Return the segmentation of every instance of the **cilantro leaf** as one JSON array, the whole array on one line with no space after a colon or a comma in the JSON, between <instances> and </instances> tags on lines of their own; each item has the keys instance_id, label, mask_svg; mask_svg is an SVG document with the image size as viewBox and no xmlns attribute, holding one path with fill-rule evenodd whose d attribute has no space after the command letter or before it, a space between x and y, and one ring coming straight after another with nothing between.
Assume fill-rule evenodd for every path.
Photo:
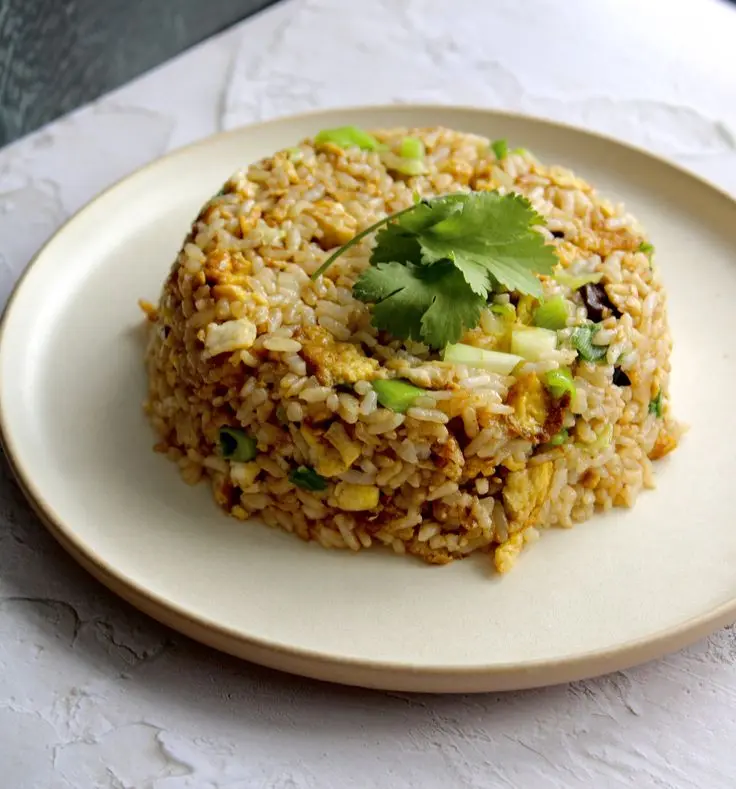
<instances>
[{"instance_id":1,"label":"cilantro leaf","mask_svg":"<svg viewBox=\"0 0 736 789\"><path fill-rule=\"evenodd\" d=\"M376 244L371 254L370 260L372 264L385 263L399 261L419 265L421 261L421 248L416 234L404 228L396 221L379 230L376 235Z\"/></svg>"},{"instance_id":2,"label":"cilantro leaf","mask_svg":"<svg viewBox=\"0 0 736 789\"><path fill-rule=\"evenodd\" d=\"M534 272L550 274L557 261L554 252L539 235L529 230L542 220L525 198L515 195L501 196L497 191L450 195L419 203L414 209L397 218L379 231L370 263L401 261L430 265L440 260L451 260L461 272L475 294L486 297L490 289L496 285L539 297L543 294L541 285Z\"/></svg>"},{"instance_id":3,"label":"cilantro leaf","mask_svg":"<svg viewBox=\"0 0 736 789\"><path fill-rule=\"evenodd\" d=\"M364 272L353 287L353 295L362 301L374 303L373 324L399 338L420 340L435 348L456 342L465 330L476 326L490 291L509 290L541 298L543 290L537 274L550 274L557 260L554 250L533 227L544 221L521 195L493 192L469 192L422 200L365 228L344 246L331 254L311 277L316 280L342 253L376 231L375 245L370 257L371 268Z\"/></svg>"},{"instance_id":4,"label":"cilantro leaf","mask_svg":"<svg viewBox=\"0 0 736 789\"><path fill-rule=\"evenodd\" d=\"M550 274L557 260L553 249L545 244L542 236L530 229L543 220L525 198L515 194L501 195L496 191L476 193L466 200L453 213L427 228L419 234L423 260L427 264L443 259L450 259L462 273L475 292L482 296L481 272L485 270L489 283L487 288L499 284L505 288L538 297L542 297L542 286L534 273Z\"/></svg>"},{"instance_id":5,"label":"cilantro leaf","mask_svg":"<svg viewBox=\"0 0 736 789\"><path fill-rule=\"evenodd\" d=\"M477 325L482 310L485 306L485 299L473 293L460 272L450 261L444 261L432 266L405 265L395 261L376 265L364 271L353 287L353 295L361 301L374 303L373 323L376 328L387 331L397 338L421 341L434 348L440 348L449 343L457 342L466 330Z\"/></svg>"},{"instance_id":6,"label":"cilantro leaf","mask_svg":"<svg viewBox=\"0 0 736 789\"><path fill-rule=\"evenodd\" d=\"M422 336L426 344L434 348L441 348L450 343L458 342L466 330L474 328L479 322L481 313L486 305L486 299L468 292L467 284L457 269L448 269L448 273L438 284L437 291L432 304L422 318ZM430 271L438 267L434 266Z\"/></svg>"},{"instance_id":7,"label":"cilantro leaf","mask_svg":"<svg viewBox=\"0 0 736 789\"><path fill-rule=\"evenodd\" d=\"M460 211L465 203L470 197L470 193L457 193L422 201L416 205L412 211L402 216L397 220L404 229L415 234L419 234Z\"/></svg>"},{"instance_id":8,"label":"cilantro leaf","mask_svg":"<svg viewBox=\"0 0 736 789\"><path fill-rule=\"evenodd\" d=\"M466 256L458 256L453 252L450 259L461 273L473 292L487 300L488 294L492 287L492 282L489 278L488 270L481 264Z\"/></svg>"},{"instance_id":9,"label":"cilantro leaf","mask_svg":"<svg viewBox=\"0 0 736 789\"><path fill-rule=\"evenodd\" d=\"M422 262L420 241L422 233L462 208L462 202L466 195L450 195L432 200L423 200L417 203L407 212L389 217L390 221L376 233L376 243L370 258L371 264L396 261L418 264Z\"/></svg>"}]
</instances>

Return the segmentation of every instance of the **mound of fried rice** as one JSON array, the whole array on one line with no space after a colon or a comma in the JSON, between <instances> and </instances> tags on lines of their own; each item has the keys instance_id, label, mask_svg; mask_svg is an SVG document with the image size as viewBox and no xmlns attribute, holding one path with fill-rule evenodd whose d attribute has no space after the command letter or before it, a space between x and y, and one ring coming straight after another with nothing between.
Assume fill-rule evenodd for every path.
<instances>
[{"instance_id":1,"label":"mound of fried rice","mask_svg":"<svg viewBox=\"0 0 736 789\"><path fill-rule=\"evenodd\" d=\"M568 526L615 506L631 507L641 489L653 487L652 461L675 449L680 430L669 414L668 380L671 344L662 286L642 229L623 208L599 197L591 186L563 167L542 165L529 151L518 150L498 160L485 138L442 128L377 130L373 133L389 150L371 151L305 141L236 173L200 212L165 282L158 306L142 302L151 323L147 357L149 392L144 406L159 437L156 449L177 463L186 483L208 479L218 505L239 520L254 519L331 548L363 549L381 545L440 565L476 552L488 553L500 573L510 569L524 545L537 539L539 527ZM599 363L582 361L565 343L550 357L520 365L509 377L441 360L441 356L419 343L394 339L372 327L370 306L355 299L350 288L367 264L373 241L369 235L314 282L309 278L330 252L385 215L410 206L416 193L425 198L459 191L492 189L523 193L547 222L539 230L555 249L561 269L572 276L600 273L608 307L603 309L595 342L608 348ZM399 377L427 391L402 414L381 406L371 382ZM395 152L406 134L421 138L426 150L425 174L409 177L394 170ZM540 375L561 365L572 367L576 394L563 410L540 385ZM224 426L244 431L257 442L257 456L247 463L223 457L219 432ZM592 317L581 291L542 276L545 297L561 294L574 304L568 330ZM489 311L462 342L487 349L495 346ZM311 490L292 481L294 469L306 467L326 480L325 490ZM511 296L521 321L528 306ZM562 429L568 438L557 446L549 440Z\"/></svg>"}]
</instances>

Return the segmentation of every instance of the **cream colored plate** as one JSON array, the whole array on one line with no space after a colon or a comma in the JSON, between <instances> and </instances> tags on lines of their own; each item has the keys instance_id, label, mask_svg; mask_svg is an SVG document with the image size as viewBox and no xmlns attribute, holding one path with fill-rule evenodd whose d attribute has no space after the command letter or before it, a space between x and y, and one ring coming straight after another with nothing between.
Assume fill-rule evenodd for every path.
<instances>
[{"instance_id":1,"label":"cream colored plate","mask_svg":"<svg viewBox=\"0 0 736 789\"><path fill-rule=\"evenodd\" d=\"M16 292L4 320L0 349L0 402L4 441L19 479L50 529L79 562L121 596L159 620L219 649L285 670L339 682L386 688L438 692L507 689L559 682L616 669L663 654L736 619L736 528L733 515L736 480L736 361L733 301L736 293L736 205L716 189L653 157L592 134L532 119L470 109L393 107L316 113L229 132L177 152L141 170L99 197L68 223L38 255ZM241 524L217 510L206 487L187 488L171 463L150 451L154 439L139 408L144 392L140 296L154 299L197 209L233 170L322 128L349 123L365 126L444 125L529 147L543 159L570 165L616 199L624 199L649 228L669 292L675 348L673 381L675 413L693 426L678 452L657 468L658 490L641 495L635 509L597 517L572 531L549 531L506 578L493 577L487 560L474 559L440 568L381 552L330 552L259 525Z\"/></svg>"}]
</instances>

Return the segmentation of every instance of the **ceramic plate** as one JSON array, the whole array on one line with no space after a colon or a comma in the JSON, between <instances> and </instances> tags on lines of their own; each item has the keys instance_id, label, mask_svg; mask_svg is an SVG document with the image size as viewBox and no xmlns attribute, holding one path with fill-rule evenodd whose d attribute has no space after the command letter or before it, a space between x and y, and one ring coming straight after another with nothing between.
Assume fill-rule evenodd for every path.
<instances>
[{"instance_id":1,"label":"ceramic plate","mask_svg":"<svg viewBox=\"0 0 736 789\"><path fill-rule=\"evenodd\" d=\"M110 189L75 216L36 257L15 293L4 319L0 350L0 417L5 446L21 485L52 532L82 565L117 593L157 619L219 649L284 670L333 681L385 688L437 692L507 689L561 682L628 666L679 647L736 618L736 527L733 516L736 445L734 295L736 291L736 204L714 188L659 159L599 136L538 120L478 110L431 107L392 107L324 112L276 121L219 135L159 160ZM615 199L623 199L649 229L668 290L674 342L672 393L675 414L692 426L677 453L657 466L657 490L642 494L633 510L598 516L570 531L552 530L503 578L492 575L487 558L434 567L386 552L327 551L261 525L239 523L218 511L206 486L185 486L173 465L151 450L154 439L140 408L145 389L139 296L154 299L194 215L232 171L322 128L348 123L364 126L443 125L527 146L545 160L569 165Z\"/></svg>"}]
</instances>

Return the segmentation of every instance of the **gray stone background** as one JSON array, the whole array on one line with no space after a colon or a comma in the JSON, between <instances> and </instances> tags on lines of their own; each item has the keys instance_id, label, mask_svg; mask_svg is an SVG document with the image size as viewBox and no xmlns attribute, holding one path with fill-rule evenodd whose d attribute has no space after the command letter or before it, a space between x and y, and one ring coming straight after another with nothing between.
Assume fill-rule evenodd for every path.
<instances>
[{"instance_id":1,"label":"gray stone background","mask_svg":"<svg viewBox=\"0 0 736 789\"><path fill-rule=\"evenodd\" d=\"M143 73L211 35L272 4L275 0L0 0L0 147Z\"/></svg>"}]
</instances>

